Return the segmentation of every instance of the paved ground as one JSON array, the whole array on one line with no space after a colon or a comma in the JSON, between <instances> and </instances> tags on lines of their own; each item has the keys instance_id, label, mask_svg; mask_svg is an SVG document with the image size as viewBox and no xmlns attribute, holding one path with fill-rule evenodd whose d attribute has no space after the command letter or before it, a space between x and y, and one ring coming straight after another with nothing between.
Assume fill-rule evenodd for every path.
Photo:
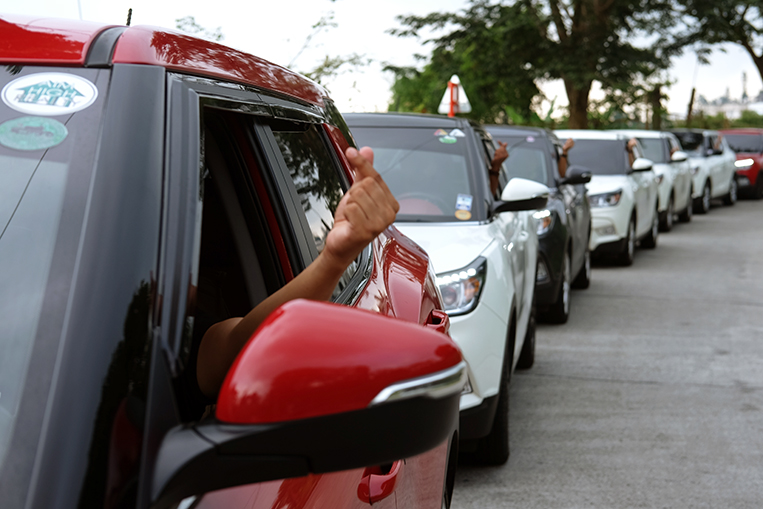
<instances>
[{"instance_id":1,"label":"paved ground","mask_svg":"<svg viewBox=\"0 0 763 509\"><path fill-rule=\"evenodd\" d=\"M590 289L573 292L571 319L567 325L538 327L536 365L529 371L515 373L511 390L511 456L507 464L497 469L460 465L452 509L479 508L763 508L763 202L742 201L732 208L719 206L659 237L656 250L638 249L633 267L595 266Z\"/></svg>"}]
</instances>

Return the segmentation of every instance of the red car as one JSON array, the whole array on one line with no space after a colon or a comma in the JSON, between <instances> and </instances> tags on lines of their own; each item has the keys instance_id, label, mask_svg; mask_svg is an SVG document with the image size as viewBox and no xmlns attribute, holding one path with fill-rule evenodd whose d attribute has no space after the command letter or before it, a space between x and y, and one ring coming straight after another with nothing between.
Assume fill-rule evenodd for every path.
<instances>
[{"instance_id":1,"label":"red car","mask_svg":"<svg viewBox=\"0 0 763 509\"><path fill-rule=\"evenodd\" d=\"M0 16L0 162L0 324L0 506L10 508L342 508L385 507L438 508L449 505L455 470L459 398L466 379L461 353L447 335L448 323L426 253L392 227L379 236L347 270L330 303L295 300L279 308L260 326L230 369L214 406L202 406L193 391L197 345L209 325L245 313L304 269L321 251L338 202L353 181L344 150L354 143L343 120L323 88L294 73L240 51L158 28L113 26L72 21Z\"/></svg>"},{"instance_id":2,"label":"red car","mask_svg":"<svg viewBox=\"0 0 763 509\"><path fill-rule=\"evenodd\" d=\"M720 131L726 139L729 145L736 153L737 160L735 164L738 188L741 195L751 196L755 199L763 199L763 149L763 129L755 128L739 128Z\"/></svg>"}]
</instances>

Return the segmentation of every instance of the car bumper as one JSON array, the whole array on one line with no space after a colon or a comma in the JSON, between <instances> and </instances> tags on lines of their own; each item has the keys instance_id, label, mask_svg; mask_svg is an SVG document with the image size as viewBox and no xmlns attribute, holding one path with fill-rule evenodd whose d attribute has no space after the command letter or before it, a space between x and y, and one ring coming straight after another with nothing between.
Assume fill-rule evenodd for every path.
<instances>
[{"instance_id":1,"label":"car bumper","mask_svg":"<svg viewBox=\"0 0 763 509\"><path fill-rule=\"evenodd\" d=\"M592 230L589 244L589 248L592 253L597 252L598 248L603 245L623 241L627 235L628 224L630 219L630 215L621 204L615 207L607 208L598 208L592 209Z\"/></svg>"}]
</instances>

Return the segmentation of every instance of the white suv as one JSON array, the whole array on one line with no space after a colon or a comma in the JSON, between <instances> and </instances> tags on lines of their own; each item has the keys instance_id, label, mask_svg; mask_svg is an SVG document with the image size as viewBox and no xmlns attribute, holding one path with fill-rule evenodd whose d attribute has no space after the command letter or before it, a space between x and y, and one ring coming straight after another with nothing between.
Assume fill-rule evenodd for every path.
<instances>
[{"instance_id":1,"label":"white suv","mask_svg":"<svg viewBox=\"0 0 763 509\"><path fill-rule=\"evenodd\" d=\"M737 200L737 184L735 176L735 168L736 157L735 153L728 145L722 134L717 131L685 129L672 131L679 139L684 151L688 154L693 180L694 211L700 213L707 213L710 209L712 199L721 197L726 205L733 205Z\"/></svg>"},{"instance_id":2,"label":"white suv","mask_svg":"<svg viewBox=\"0 0 763 509\"><path fill-rule=\"evenodd\" d=\"M681 150L680 140L672 133L661 131L637 130L618 130L624 135L637 138L647 158L653 161L653 167L658 183L658 208L660 216L660 229L667 232L672 229L675 214L683 222L690 221L693 213L692 192L692 176L687 154Z\"/></svg>"},{"instance_id":3,"label":"white suv","mask_svg":"<svg viewBox=\"0 0 763 509\"><path fill-rule=\"evenodd\" d=\"M631 137L611 131L579 130L560 130L555 132L561 139L572 138L576 144L569 152L568 158L570 166L584 166L594 175L587 187L591 206L593 229L590 241L590 249L593 255L614 255L622 265L632 265L637 242L643 247L656 248L659 224L657 183L652 161L645 158L643 149L637 140L632 150L635 159L631 164L627 147Z\"/></svg>"}]
</instances>

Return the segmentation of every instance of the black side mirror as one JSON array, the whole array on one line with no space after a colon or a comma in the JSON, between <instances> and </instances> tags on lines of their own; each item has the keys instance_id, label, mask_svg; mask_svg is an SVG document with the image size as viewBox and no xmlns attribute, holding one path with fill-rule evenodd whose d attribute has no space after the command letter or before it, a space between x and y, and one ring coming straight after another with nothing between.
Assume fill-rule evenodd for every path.
<instances>
[{"instance_id":1,"label":"black side mirror","mask_svg":"<svg viewBox=\"0 0 763 509\"><path fill-rule=\"evenodd\" d=\"M558 185L577 185L589 183L592 177L592 173L588 168L577 165L571 165L566 172L566 176L558 181Z\"/></svg>"}]
</instances>

